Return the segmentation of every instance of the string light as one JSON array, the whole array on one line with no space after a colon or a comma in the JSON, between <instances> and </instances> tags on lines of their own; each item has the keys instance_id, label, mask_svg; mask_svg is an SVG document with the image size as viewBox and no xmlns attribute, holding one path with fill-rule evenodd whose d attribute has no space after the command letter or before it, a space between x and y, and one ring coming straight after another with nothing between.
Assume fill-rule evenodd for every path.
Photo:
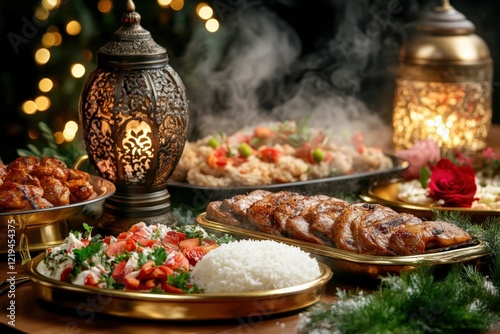
<instances>
[{"instance_id":1,"label":"string light","mask_svg":"<svg viewBox=\"0 0 500 334\"><path fill-rule=\"evenodd\" d=\"M35 54L35 62L40 65L44 65L45 64L49 61L50 57L50 52L48 49L44 48L41 48L37 50Z\"/></svg>"},{"instance_id":2,"label":"string light","mask_svg":"<svg viewBox=\"0 0 500 334\"><path fill-rule=\"evenodd\" d=\"M217 31L219 28L219 21L213 18L206 21L205 26L207 30L207 31L212 32L212 33Z\"/></svg>"},{"instance_id":3,"label":"string light","mask_svg":"<svg viewBox=\"0 0 500 334\"><path fill-rule=\"evenodd\" d=\"M53 83L51 79L47 78L44 78L39 81L38 87L40 91L46 93L53 89Z\"/></svg>"},{"instance_id":4,"label":"string light","mask_svg":"<svg viewBox=\"0 0 500 334\"><path fill-rule=\"evenodd\" d=\"M71 75L76 78L80 78L84 76L85 72L85 67L81 64L77 63L71 66Z\"/></svg>"}]
</instances>

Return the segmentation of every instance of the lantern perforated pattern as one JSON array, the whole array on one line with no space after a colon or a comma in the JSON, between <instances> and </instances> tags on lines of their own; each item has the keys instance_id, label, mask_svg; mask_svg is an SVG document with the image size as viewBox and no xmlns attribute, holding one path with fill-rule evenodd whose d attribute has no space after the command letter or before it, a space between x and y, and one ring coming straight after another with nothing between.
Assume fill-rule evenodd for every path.
<instances>
[{"instance_id":1,"label":"lantern perforated pattern","mask_svg":"<svg viewBox=\"0 0 500 334\"><path fill-rule=\"evenodd\" d=\"M490 95L491 95L489 82L480 83L476 82L459 83L431 82L404 80L398 80L394 110L394 137L396 149L407 149L419 138L426 138L434 140L442 147L447 148L466 147L472 151L479 151L485 147L489 128L491 122Z\"/></svg>"},{"instance_id":2,"label":"lantern perforated pattern","mask_svg":"<svg viewBox=\"0 0 500 334\"><path fill-rule=\"evenodd\" d=\"M89 158L100 176L116 183L117 187L133 185L154 189L164 187L180 158L186 138L187 121L188 117L187 102L182 81L171 67L168 65L159 69L119 71L111 71L99 69L93 72L82 92L81 107L85 142Z\"/></svg>"}]
</instances>

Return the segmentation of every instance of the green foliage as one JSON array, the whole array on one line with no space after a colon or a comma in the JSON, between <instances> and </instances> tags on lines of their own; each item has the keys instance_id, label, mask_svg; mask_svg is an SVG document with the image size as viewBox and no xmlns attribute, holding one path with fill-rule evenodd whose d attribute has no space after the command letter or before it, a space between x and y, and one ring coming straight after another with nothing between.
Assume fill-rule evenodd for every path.
<instances>
[{"instance_id":1,"label":"green foliage","mask_svg":"<svg viewBox=\"0 0 500 334\"><path fill-rule=\"evenodd\" d=\"M491 255L485 258L481 266L455 264L444 277L434 275L432 267L422 267L410 272L403 272L399 276L391 275L381 279L378 289L368 295L358 291L337 290L337 302L317 304L304 313L297 327L299 334L312 332L345 334L354 333L486 333L492 325L500 321L500 256L500 218L490 218L483 226L470 224L470 217L465 217L457 213L443 213L441 217L466 229L486 242L491 251Z\"/></svg>"},{"instance_id":2,"label":"green foliage","mask_svg":"<svg viewBox=\"0 0 500 334\"><path fill-rule=\"evenodd\" d=\"M421 184L422 188L426 189L428 187L430 179L431 173L431 171L429 167L421 167L419 175L419 180Z\"/></svg>"},{"instance_id":3,"label":"green foliage","mask_svg":"<svg viewBox=\"0 0 500 334\"><path fill-rule=\"evenodd\" d=\"M19 156L23 157L30 156L34 156L40 159L47 156L57 158L61 160L69 167L73 167L77 160L82 156L86 154L85 150L81 147L81 143L76 140L65 144L57 144L53 132L47 124L43 122L39 122L38 125L42 136L46 143L46 145L40 148L33 144L28 144L26 149L18 149L17 152Z\"/></svg>"}]
</instances>

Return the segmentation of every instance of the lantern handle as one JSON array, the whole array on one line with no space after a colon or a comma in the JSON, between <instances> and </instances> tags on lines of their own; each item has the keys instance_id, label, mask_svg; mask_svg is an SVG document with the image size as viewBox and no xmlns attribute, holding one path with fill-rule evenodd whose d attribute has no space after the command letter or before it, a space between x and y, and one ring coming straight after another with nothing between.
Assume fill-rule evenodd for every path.
<instances>
[{"instance_id":1,"label":"lantern handle","mask_svg":"<svg viewBox=\"0 0 500 334\"><path fill-rule=\"evenodd\" d=\"M441 5L440 10L447 11L453 9L453 6L451 6L450 1L451 0L442 0Z\"/></svg>"},{"instance_id":2,"label":"lantern handle","mask_svg":"<svg viewBox=\"0 0 500 334\"><path fill-rule=\"evenodd\" d=\"M134 12L136 8L134 2L132 0L128 0L127 2L127 6L126 8L127 12Z\"/></svg>"}]
</instances>

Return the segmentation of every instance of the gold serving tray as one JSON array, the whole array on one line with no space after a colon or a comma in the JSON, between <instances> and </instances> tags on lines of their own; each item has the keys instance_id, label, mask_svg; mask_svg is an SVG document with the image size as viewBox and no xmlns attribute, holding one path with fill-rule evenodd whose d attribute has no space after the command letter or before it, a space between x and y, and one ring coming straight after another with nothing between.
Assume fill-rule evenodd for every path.
<instances>
[{"instance_id":1,"label":"gold serving tray","mask_svg":"<svg viewBox=\"0 0 500 334\"><path fill-rule=\"evenodd\" d=\"M114 194L115 190L114 184L102 178L91 175L89 181L94 189L94 194L88 199L84 201L63 206L57 206L45 209L0 213L0 253L6 253L8 250L8 230L14 226L16 245L18 251L26 242L30 251L39 251L62 243L69 233L69 228L67 222L68 219L75 216L81 212L86 206L100 202Z\"/></svg>"},{"instance_id":2,"label":"gold serving tray","mask_svg":"<svg viewBox=\"0 0 500 334\"><path fill-rule=\"evenodd\" d=\"M40 274L36 269L39 263L44 260L45 254L40 254L27 264L27 273L33 282L33 290L35 295L42 300L65 307L76 309L78 313L96 312L120 317L161 320L205 320L228 319L243 317L257 317L287 312L305 308L319 301L325 291L325 285L331 278L333 274L330 268L324 264L319 263L321 273L318 278L306 283L286 288L249 292L209 294L157 294L141 292L110 290L75 285L48 278Z\"/></svg>"},{"instance_id":3,"label":"gold serving tray","mask_svg":"<svg viewBox=\"0 0 500 334\"><path fill-rule=\"evenodd\" d=\"M328 265L335 273L336 277L345 276L351 278L357 276L375 278L389 274L397 274L403 271L413 270L420 266L444 267L456 263L471 263L491 253L485 242L479 240L460 248L449 247L438 251L418 255L404 256L380 256L359 254L331 247L268 234L261 232L211 221L206 219L206 213L202 213L196 217L197 223L209 232L221 234L227 233L238 239L270 239L299 247L315 256L317 260Z\"/></svg>"},{"instance_id":4,"label":"gold serving tray","mask_svg":"<svg viewBox=\"0 0 500 334\"><path fill-rule=\"evenodd\" d=\"M397 180L387 183L374 183L360 194L360 198L364 201L370 203L376 203L393 208L396 212L408 213L412 214L420 218L429 220L433 218L434 214L433 211L450 212L458 212L465 216L470 216L472 223L482 224L489 217L495 217L500 215L500 210L482 210L467 208L448 207L436 206L428 206L409 203L399 200L397 196L399 187L402 181Z\"/></svg>"}]
</instances>

